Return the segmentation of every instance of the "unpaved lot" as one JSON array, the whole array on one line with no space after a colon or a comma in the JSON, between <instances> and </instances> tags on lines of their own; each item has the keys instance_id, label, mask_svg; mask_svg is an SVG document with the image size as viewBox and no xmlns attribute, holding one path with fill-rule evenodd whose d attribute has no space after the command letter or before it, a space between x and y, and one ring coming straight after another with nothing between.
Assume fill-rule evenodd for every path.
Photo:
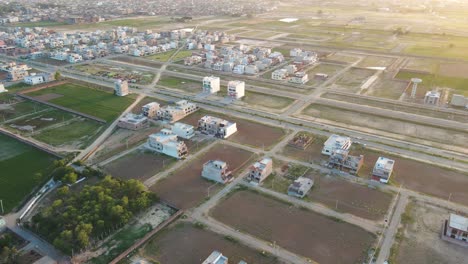
<instances>
[{"instance_id":1,"label":"unpaved lot","mask_svg":"<svg viewBox=\"0 0 468 264\"><path fill-rule=\"evenodd\" d=\"M357 263L362 261L364 256L374 239L374 235L360 228L347 223L337 221L314 212L299 209L244 189L233 194L214 208L211 214L216 219L241 231L270 242L275 242L281 247L321 263Z\"/></svg>"},{"instance_id":2,"label":"unpaved lot","mask_svg":"<svg viewBox=\"0 0 468 264\"><path fill-rule=\"evenodd\" d=\"M248 263L263 264L267 264L282 263L271 257L264 256L257 251L242 245L239 243L207 230L201 228L195 227L190 223L186 222L178 222L167 229L159 233L151 240L150 240L140 252L140 256L155 263L174 264L197 263L201 263L210 255L212 251L217 250L229 259L229 263L237 263L242 260Z\"/></svg>"},{"instance_id":3,"label":"unpaved lot","mask_svg":"<svg viewBox=\"0 0 468 264\"><path fill-rule=\"evenodd\" d=\"M210 160L218 159L226 162L231 170L236 174L243 167L249 164L250 161L253 161L253 153L245 150L222 144L217 144L211 148L205 153L201 154L198 158L191 161L167 177L159 181L154 185L150 189L156 193L163 200L181 209L191 208L198 205L208 194L212 195L223 186L220 184L215 184L201 177L201 173L204 163Z\"/></svg>"},{"instance_id":4,"label":"unpaved lot","mask_svg":"<svg viewBox=\"0 0 468 264\"><path fill-rule=\"evenodd\" d=\"M451 212L447 209L420 202L411 202L408 206L407 211L409 215L404 223L403 232L400 232L402 239L400 244L396 243L393 247L394 252L395 263L427 264L428 263L467 263L467 248L444 241L440 237L443 221L446 220Z\"/></svg>"},{"instance_id":5,"label":"unpaved lot","mask_svg":"<svg viewBox=\"0 0 468 264\"><path fill-rule=\"evenodd\" d=\"M468 67L468 63L444 63L440 65L439 72L441 75L451 77L456 77L465 78L467 77Z\"/></svg>"}]
</instances>

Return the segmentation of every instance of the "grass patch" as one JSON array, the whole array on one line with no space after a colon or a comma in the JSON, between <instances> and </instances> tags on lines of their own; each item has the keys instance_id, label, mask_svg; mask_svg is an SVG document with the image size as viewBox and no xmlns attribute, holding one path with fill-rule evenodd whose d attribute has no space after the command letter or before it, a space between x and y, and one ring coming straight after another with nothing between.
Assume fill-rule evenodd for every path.
<instances>
[{"instance_id":1,"label":"grass patch","mask_svg":"<svg viewBox=\"0 0 468 264\"><path fill-rule=\"evenodd\" d=\"M173 56L172 61L176 61L180 60L184 58L192 55L192 51L188 50L182 50L176 53L177 50L173 50L169 51L152 55L144 57L151 60L155 60L163 62L168 62L172 55L175 54L174 57Z\"/></svg>"},{"instance_id":2,"label":"grass patch","mask_svg":"<svg viewBox=\"0 0 468 264\"><path fill-rule=\"evenodd\" d=\"M198 93L202 91L202 81L196 81L194 80L175 77L169 76L162 76L158 82L158 85L164 86L170 88L192 93Z\"/></svg>"},{"instance_id":3,"label":"grass patch","mask_svg":"<svg viewBox=\"0 0 468 264\"><path fill-rule=\"evenodd\" d=\"M248 104L255 106L259 106L262 107L275 109L279 110L283 109L287 107L294 102L294 99L272 95L254 92L248 91L246 91L245 96L245 97L241 99Z\"/></svg>"},{"instance_id":4,"label":"grass patch","mask_svg":"<svg viewBox=\"0 0 468 264\"><path fill-rule=\"evenodd\" d=\"M18 27L51 27L67 25L68 24L64 22L50 21L39 21L35 22L25 22L12 24L11 26Z\"/></svg>"},{"instance_id":5,"label":"grass patch","mask_svg":"<svg viewBox=\"0 0 468 264\"><path fill-rule=\"evenodd\" d=\"M439 75L431 74L416 73L404 71L400 71L395 77L395 78L403 80L409 80L412 78L419 78L423 80L422 85L430 89L437 87L446 87L451 88L464 95L464 96L468 96L468 78L451 77Z\"/></svg>"}]
</instances>

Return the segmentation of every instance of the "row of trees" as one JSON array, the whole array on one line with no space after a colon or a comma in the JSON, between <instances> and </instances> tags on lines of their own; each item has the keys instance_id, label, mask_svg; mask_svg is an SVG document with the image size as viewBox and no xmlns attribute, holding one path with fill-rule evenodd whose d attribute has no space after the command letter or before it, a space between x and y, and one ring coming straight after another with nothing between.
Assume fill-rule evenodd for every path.
<instances>
[{"instance_id":1,"label":"row of trees","mask_svg":"<svg viewBox=\"0 0 468 264\"><path fill-rule=\"evenodd\" d=\"M54 246L66 253L70 254L89 246L92 241L96 241L101 239L108 235L108 231L128 223L135 214L147 208L157 201L156 194L146 191L145 187L140 181L134 180L123 181L107 176L94 186L86 186L78 193L71 191L68 186L63 186L57 190L57 198L52 205L33 217L29 227L53 243ZM66 171L61 171L62 179L70 178L74 172L68 171L68 167L64 167Z\"/></svg>"}]
</instances>

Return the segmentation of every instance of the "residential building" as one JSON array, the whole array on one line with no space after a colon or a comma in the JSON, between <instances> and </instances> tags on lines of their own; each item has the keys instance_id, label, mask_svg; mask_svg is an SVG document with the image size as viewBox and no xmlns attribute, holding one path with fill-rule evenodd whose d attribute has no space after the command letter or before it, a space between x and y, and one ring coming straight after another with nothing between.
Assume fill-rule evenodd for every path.
<instances>
[{"instance_id":1,"label":"residential building","mask_svg":"<svg viewBox=\"0 0 468 264\"><path fill-rule=\"evenodd\" d=\"M456 243L463 246L468 247L468 218L463 216L451 213L448 220L445 221L443 228L443 237L450 238L445 240Z\"/></svg>"},{"instance_id":2,"label":"residential building","mask_svg":"<svg viewBox=\"0 0 468 264\"><path fill-rule=\"evenodd\" d=\"M68 55L67 60L68 62L74 64L72 63L77 63L83 61L83 57L79 54L73 53Z\"/></svg>"},{"instance_id":3,"label":"residential building","mask_svg":"<svg viewBox=\"0 0 468 264\"><path fill-rule=\"evenodd\" d=\"M372 179L375 180L379 181L383 183L388 183L394 168L395 161L384 157L379 157L375 164L375 165L372 172Z\"/></svg>"},{"instance_id":4,"label":"residential building","mask_svg":"<svg viewBox=\"0 0 468 264\"><path fill-rule=\"evenodd\" d=\"M246 65L244 68L244 73L248 75L254 75L259 73L259 67L256 65L252 65L253 64L249 65Z\"/></svg>"},{"instance_id":5,"label":"residential building","mask_svg":"<svg viewBox=\"0 0 468 264\"><path fill-rule=\"evenodd\" d=\"M129 94L129 91L128 84L127 80L116 80L114 83L114 90L116 95L119 96L125 96Z\"/></svg>"},{"instance_id":6,"label":"residential building","mask_svg":"<svg viewBox=\"0 0 468 264\"><path fill-rule=\"evenodd\" d=\"M259 184L261 183L272 173L273 169L273 162L271 158L266 157L261 160L256 162L250 167L248 176L247 177L248 181L249 181L254 184Z\"/></svg>"},{"instance_id":7,"label":"residential building","mask_svg":"<svg viewBox=\"0 0 468 264\"><path fill-rule=\"evenodd\" d=\"M302 54L302 49L298 48L294 48L290 50L290 57L295 57L301 54Z\"/></svg>"},{"instance_id":8,"label":"residential building","mask_svg":"<svg viewBox=\"0 0 468 264\"><path fill-rule=\"evenodd\" d=\"M188 154L188 150L186 144L182 141L178 141L177 135L173 134L171 130L166 129L162 129L160 132L150 135L147 142L146 147L151 150L179 159L184 158Z\"/></svg>"},{"instance_id":9,"label":"residential building","mask_svg":"<svg viewBox=\"0 0 468 264\"><path fill-rule=\"evenodd\" d=\"M201 176L209 180L224 184L233 180L232 172L228 170L228 166L226 162L219 160L210 160L204 164L203 167Z\"/></svg>"},{"instance_id":10,"label":"residential building","mask_svg":"<svg viewBox=\"0 0 468 264\"><path fill-rule=\"evenodd\" d=\"M6 90L3 83L0 83L0 93L7 92L8 92L7 88Z\"/></svg>"},{"instance_id":11,"label":"residential building","mask_svg":"<svg viewBox=\"0 0 468 264\"><path fill-rule=\"evenodd\" d=\"M285 69L278 69L274 71L273 71L271 76L273 80L283 80L287 79L288 75L288 71Z\"/></svg>"},{"instance_id":12,"label":"residential building","mask_svg":"<svg viewBox=\"0 0 468 264\"><path fill-rule=\"evenodd\" d=\"M31 73L31 75L24 77L24 78L23 82L30 85L35 85L37 84L49 82L53 80L53 78L52 74L48 73L41 73L37 74L35 73Z\"/></svg>"},{"instance_id":13,"label":"residential building","mask_svg":"<svg viewBox=\"0 0 468 264\"><path fill-rule=\"evenodd\" d=\"M192 138L195 134L195 130L193 126L186 124L178 122L177 122L172 125L172 132L179 137L184 139L188 139Z\"/></svg>"},{"instance_id":14,"label":"residential building","mask_svg":"<svg viewBox=\"0 0 468 264\"><path fill-rule=\"evenodd\" d=\"M327 140L324 144L324 146L322 150L322 154L327 155L331 155L333 151L340 149L344 150L348 150L351 147L352 143L351 139L349 137L341 136L333 134Z\"/></svg>"},{"instance_id":15,"label":"residential building","mask_svg":"<svg viewBox=\"0 0 468 264\"><path fill-rule=\"evenodd\" d=\"M235 99L239 99L245 96L245 82L241 81L229 81L228 83L227 90L227 95Z\"/></svg>"},{"instance_id":16,"label":"residential building","mask_svg":"<svg viewBox=\"0 0 468 264\"><path fill-rule=\"evenodd\" d=\"M286 66L283 68L287 70L287 74L289 75L293 75L294 73L298 71L297 66L293 64L291 64Z\"/></svg>"},{"instance_id":17,"label":"residential building","mask_svg":"<svg viewBox=\"0 0 468 264\"><path fill-rule=\"evenodd\" d=\"M177 121L194 112L199 109L198 108L194 103L189 102L185 100L181 100L172 105L168 105L159 109L157 112L157 117L162 120L166 120L172 123Z\"/></svg>"},{"instance_id":18,"label":"residential building","mask_svg":"<svg viewBox=\"0 0 468 264\"><path fill-rule=\"evenodd\" d=\"M298 177L288 188L288 195L296 197L301 198L305 197L312 187L314 183L312 179L304 177Z\"/></svg>"},{"instance_id":19,"label":"residential building","mask_svg":"<svg viewBox=\"0 0 468 264\"><path fill-rule=\"evenodd\" d=\"M466 99L463 95L457 94L453 94L450 105L451 104L453 106L464 107L468 105L468 96Z\"/></svg>"},{"instance_id":20,"label":"residential building","mask_svg":"<svg viewBox=\"0 0 468 264\"><path fill-rule=\"evenodd\" d=\"M227 138L233 134L238 131L237 130L236 123L225 120L220 118L209 116L203 116L198 122L198 128L202 133L210 135L214 135L215 137L226 138Z\"/></svg>"},{"instance_id":21,"label":"residential building","mask_svg":"<svg viewBox=\"0 0 468 264\"><path fill-rule=\"evenodd\" d=\"M426 104L437 105L439 104L440 96L440 92L434 91L429 91L425 94L424 103Z\"/></svg>"},{"instance_id":22,"label":"residential building","mask_svg":"<svg viewBox=\"0 0 468 264\"><path fill-rule=\"evenodd\" d=\"M202 264L228 264L228 258L224 256L219 252L217 251L213 251L210 255Z\"/></svg>"},{"instance_id":23,"label":"residential building","mask_svg":"<svg viewBox=\"0 0 468 264\"><path fill-rule=\"evenodd\" d=\"M153 118L153 117L157 116L157 113L160 108L160 104L156 102L152 102L142 106L142 111L143 115L149 118Z\"/></svg>"},{"instance_id":24,"label":"residential building","mask_svg":"<svg viewBox=\"0 0 468 264\"><path fill-rule=\"evenodd\" d=\"M131 113L127 113L124 117L120 118L117 125L121 128L132 130L139 130L148 126L148 118L143 115L136 115Z\"/></svg>"},{"instance_id":25,"label":"residential building","mask_svg":"<svg viewBox=\"0 0 468 264\"><path fill-rule=\"evenodd\" d=\"M232 73L242 75L245 73L245 68L246 66L241 64L237 64L239 65L234 66Z\"/></svg>"},{"instance_id":26,"label":"residential building","mask_svg":"<svg viewBox=\"0 0 468 264\"><path fill-rule=\"evenodd\" d=\"M314 141L314 137L312 135L305 133L299 133L295 135L293 139L288 142L288 146L289 146L303 150L304 150Z\"/></svg>"},{"instance_id":27,"label":"residential building","mask_svg":"<svg viewBox=\"0 0 468 264\"><path fill-rule=\"evenodd\" d=\"M31 68L25 64L17 64L14 62L12 62L7 64L7 65L2 67L2 71L3 70L8 72L7 77L8 81L19 81L24 79L24 77L29 76L29 72L27 71L31 69Z\"/></svg>"},{"instance_id":28,"label":"residential building","mask_svg":"<svg viewBox=\"0 0 468 264\"><path fill-rule=\"evenodd\" d=\"M309 81L308 76L308 74L302 71L296 73L290 77L288 81L291 83L300 84L305 84Z\"/></svg>"},{"instance_id":29,"label":"residential building","mask_svg":"<svg viewBox=\"0 0 468 264\"><path fill-rule=\"evenodd\" d=\"M339 149L333 151L329 158L328 165L329 168L337 168L340 170L345 170L343 169L349 170L350 175L351 174L357 174L357 173L363 164L364 160L364 156L363 155L355 156L349 155L349 150L345 150Z\"/></svg>"},{"instance_id":30,"label":"residential building","mask_svg":"<svg viewBox=\"0 0 468 264\"><path fill-rule=\"evenodd\" d=\"M202 89L203 87L203 92L212 94L220 91L220 78L218 77L211 76L209 77L204 77L203 80L203 84Z\"/></svg>"}]
</instances>

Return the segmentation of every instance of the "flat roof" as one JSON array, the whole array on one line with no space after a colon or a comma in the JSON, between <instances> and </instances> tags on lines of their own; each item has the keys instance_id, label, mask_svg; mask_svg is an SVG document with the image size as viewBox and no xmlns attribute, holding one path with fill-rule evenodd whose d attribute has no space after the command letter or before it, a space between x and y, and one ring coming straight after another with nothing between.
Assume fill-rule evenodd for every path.
<instances>
[{"instance_id":1,"label":"flat roof","mask_svg":"<svg viewBox=\"0 0 468 264\"><path fill-rule=\"evenodd\" d=\"M449 226L456 229L464 231L468 231L468 218L466 217L465 217L451 213L450 215L449 222Z\"/></svg>"}]
</instances>

